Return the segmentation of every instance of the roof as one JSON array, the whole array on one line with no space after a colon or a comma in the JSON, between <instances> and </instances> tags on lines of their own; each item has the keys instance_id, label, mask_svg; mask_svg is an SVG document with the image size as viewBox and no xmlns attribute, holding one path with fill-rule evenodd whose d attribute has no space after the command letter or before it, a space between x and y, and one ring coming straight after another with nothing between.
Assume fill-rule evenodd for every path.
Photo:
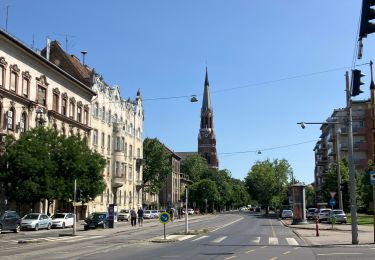
<instances>
[{"instance_id":1,"label":"roof","mask_svg":"<svg viewBox=\"0 0 375 260\"><path fill-rule=\"evenodd\" d=\"M0 35L4 37L25 51L31 55L36 59L37 59L52 69L66 77L70 80L73 81L87 91L89 91L91 95L96 95L96 93L79 79L75 77L66 71L55 64L46 59L45 57L39 54L21 42L13 36L6 32L2 29L0 27Z\"/></svg>"},{"instance_id":2,"label":"roof","mask_svg":"<svg viewBox=\"0 0 375 260\"><path fill-rule=\"evenodd\" d=\"M188 156L197 155L201 155L197 152L176 152L177 155L183 160L187 158Z\"/></svg>"},{"instance_id":3,"label":"roof","mask_svg":"<svg viewBox=\"0 0 375 260\"><path fill-rule=\"evenodd\" d=\"M172 156L180 160L181 160L181 157L174 152L166 146L167 145L162 144L165 148L167 151L167 152L171 153Z\"/></svg>"},{"instance_id":4,"label":"roof","mask_svg":"<svg viewBox=\"0 0 375 260\"><path fill-rule=\"evenodd\" d=\"M204 91L202 105L201 111L203 112L210 111L212 110L211 103L210 93L208 77L207 67L206 66L205 82L204 87Z\"/></svg>"}]
</instances>

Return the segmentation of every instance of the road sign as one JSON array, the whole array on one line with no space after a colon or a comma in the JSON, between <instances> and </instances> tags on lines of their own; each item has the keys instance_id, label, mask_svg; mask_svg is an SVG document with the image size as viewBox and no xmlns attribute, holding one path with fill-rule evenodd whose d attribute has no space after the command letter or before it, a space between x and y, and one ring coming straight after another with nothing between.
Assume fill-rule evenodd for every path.
<instances>
[{"instance_id":1,"label":"road sign","mask_svg":"<svg viewBox=\"0 0 375 260\"><path fill-rule=\"evenodd\" d=\"M336 194L336 192L331 191L329 192L331 196L331 198L334 198Z\"/></svg>"},{"instance_id":2,"label":"road sign","mask_svg":"<svg viewBox=\"0 0 375 260\"><path fill-rule=\"evenodd\" d=\"M329 203L332 207L336 205L336 200L332 198L331 198L329 202Z\"/></svg>"},{"instance_id":3,"label":"road sign","mask_svg":"<svg viewBox=\"0 0 375 260\"><path fill-rule=\"evenodd\" d=\"M369 172L370 176L370 183L373 185L375 185L375 171L371 171Z\"/></svg>"},{"instance_id":4,"label":"road sign","mask_svg":"<svg viewBox=\"0 0 375 260\"><path fill-rule=\"evenodd\" d=\"M170 222L171 218L169 213L165 212L161 212L163 213L160 213L159 217L159 221L163 224L168 224L166 223Z\"/></svg>"}]
</instances>

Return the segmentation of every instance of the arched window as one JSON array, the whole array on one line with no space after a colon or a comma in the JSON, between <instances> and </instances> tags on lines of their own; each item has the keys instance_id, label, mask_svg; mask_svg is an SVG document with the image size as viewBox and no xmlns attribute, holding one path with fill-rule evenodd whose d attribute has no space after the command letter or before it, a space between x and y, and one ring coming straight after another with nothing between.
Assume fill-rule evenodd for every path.
<instances>
[{"instance_id":1,"label":"arched window","mask_svg":"<svg viewBox=\"0 0 375 260\"><path fill-rule=\"evenodd\" d=\"M111 124L112 119L111 116L112 118L111 111L111 110L109 110L108 117L108 124Z\"/></svg>"},{"instance_id":2,"label":"arched window","mask_svg":"<svg viewBox=\"0 0 375 260\"><path fill-rule=\"evenodd\" d=\"M105 121L106 117L106 111L105 113L106 109L105 111L105 106L103 106L102 111L102 121L106 122Z\"/></svg>"},{"instance_id":3,"label":"arched window","mask_svg":"<svg viewBox=\"0 0 375 260\"><path fill-rule=\"evenodd\" d=\"M10 130L14 130L15 114L15 110L13 106L7 113L7 129Z\"/></svg>"},{"instance_id":4,"label":"arched window","mask_svg":"<svg viewBox=\"0 0 375 260\"><path fill-rule=\"evenodd\" d=\"M20 125L19 124L19 129L21 133L25 132L27 128L27 113L25 112L23 112L21 116Z\"/></svg>"},{"instance_id":5,"label":"arched window","mask_svg":"<svg viewBox=\"0 0 375 260\"><path fill-rule=\"evenodd\" d=\"M94 105L94 107L93 112L95 117L98 117L99 115L99 109L97 101Z\"/></svg>"}]
</instances>

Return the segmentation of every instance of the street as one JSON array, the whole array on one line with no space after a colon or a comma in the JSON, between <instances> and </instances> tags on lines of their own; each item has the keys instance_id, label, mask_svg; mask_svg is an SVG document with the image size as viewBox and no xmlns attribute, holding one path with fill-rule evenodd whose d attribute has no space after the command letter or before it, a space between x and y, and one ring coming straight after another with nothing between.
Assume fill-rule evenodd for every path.
<instances>
[{"instance_id":1,"label":"street","mask_svg":"<svg viewBox=\"0 0 375 260\"><path fill-rule=\"evenodd\" d=\"M253 214L237 212L233 213L201 216L193 216L189 218L189 230L199 230L208 229L210 232L193 235L182 235L185 228L184 219L176 220L172 223L167 224L166 231L168 243L163 243L163 225L156 220L146 220L143 227L132 228L128 222L117 223L116 229L102 229L86 231L79 231L77 237L67 236L58 237L58 234L71 232L72 229L31 232L22 232L18 234L8 233L0 235L0 252L1 259L133 259L163 259L167 258L180 259L300 259L308 260L313 259L373 259L375 254L375 246L361 247L344 246L321 247L310 246L276 218L270 218ZM17 243L24 240L29 243Z\"/></svg>"}]
</instances>

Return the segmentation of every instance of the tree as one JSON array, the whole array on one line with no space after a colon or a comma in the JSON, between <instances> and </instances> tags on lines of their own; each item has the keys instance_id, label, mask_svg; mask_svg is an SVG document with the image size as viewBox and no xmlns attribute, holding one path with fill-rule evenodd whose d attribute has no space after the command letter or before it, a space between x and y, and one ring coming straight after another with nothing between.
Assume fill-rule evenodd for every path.
<instances>
[{"instance_id":1,"label":"tree","mask_svg":"<svg viewBox=\"0 0 375 260\"><path fill-rule=\"evenodd\" d=\"M306 207L314 207L316 205L315 200L315 190L313 186L311 185L307 185L305 188L305 195Z\"/></svg>"},{"instance_id":2,"label":"tree","mask_svg":"<svg viewBox=\"0 0 375 260\"><path fill-rule=\"evenodd\" d=\"M220 199L220 195L215 182L211 180L207 179L203 179L190 185L188 189L189 189L189 199L190 203L195 202L196 202L196 206L200 208L201 209L205 209L206 205L206 199L207 201L208 211L212 212L214 210L214 206L218 203Z\"/></svg>"},{"instance_id":3,"label":"tree","mask_svg":"<svg viewBox=\"0 0 375 260\"><path fill-rule=\"evenodd\" d=\"M156 138L146 138L143 143L143 156L144 160L143 175L143 192L158 193L165 183L167 176L171 173L172 169L171 162L171 154L167 152L165 146Z\"/></svg>"},{"instance_id":4,"label":"tree","mask_svg":"<svg viewBox=\"0 0 375 260\"><path fill-rule=\"evenodd\" d=\"M90 150L89 148L80 138L72 136L67 138L64 136L59 136L57 130L40 127L36 127L22 134L18 140L13 137L8 137L6 144L6 154L5 152L2 168L4 170L0 175L0 182L7 183L6 188L6 193L9 198L19 203L26 202L33 204L41 200L46 199L50 202L57 200L68 201L73 199L73 180L77 179L81 189L86 193L85 201L91 200L103 192L105 185L102 173L106 163L105 159L97 153Z\"/></svg>"},{"instance_id":5,"label":"tree","mask_svg":"<svg viewBox=\"0 0 375 260\"><path fill-rule=\"evenodd\" d=\"M287 184L288 176L292 171L292 170L289 164L285 159L281 160L274 160L272 163L269 159L263 162L258 161L254 164L245 179L245 184L248 191L251 197L256 200L263 205L267 207L267 213L268 211L268 206L273 205L279 207L285 199L288 185Z\"/></svg>"},{"instance_id":6,"label":"tree","mask_svg":"<svg viewBox=\"0 0 375 260\"><path fill-rule=\"evenodd\" d=\"M194 182L200 180L202 176L208 169L208 167L206 159L202 157L202 156L198 154L193 154L195 155L190 155L185 158L181 163L181 172L188 175L190 179Z\"/></svg>"}]
</instances>

